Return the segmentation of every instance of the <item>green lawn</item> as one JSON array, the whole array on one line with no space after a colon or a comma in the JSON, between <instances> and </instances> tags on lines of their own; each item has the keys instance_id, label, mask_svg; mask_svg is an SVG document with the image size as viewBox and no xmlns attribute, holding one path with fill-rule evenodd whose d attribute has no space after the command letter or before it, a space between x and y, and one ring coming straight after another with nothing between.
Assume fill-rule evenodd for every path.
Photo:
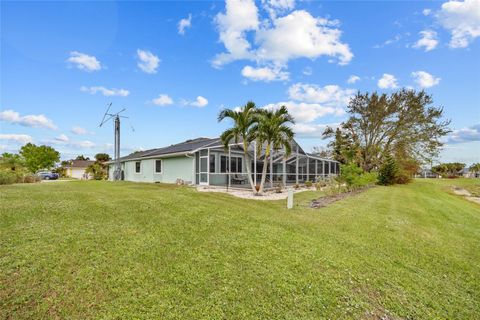
<instances>
[{"instance_id":1,"label":"green lawn","mask_svg":"<svg viewBox=\"0 0 480 320\"><path fill-rule=\"evenodd\" d=\"M386 315L386 319L480 319L480 206L451 193L449 185L475 185L471 180L420 180L409 185L375 188L322 209L308 209L308 200L321 195L313 191L296 195L296 208L285 210L285 201L268 202L244 200L217 193L199 193L190 188L165 185L79 181L24 185L0 186L0 319L75 318L128 319L132 318L185 319L340 319L379 318Z\"/></svg>"}]
</instances>

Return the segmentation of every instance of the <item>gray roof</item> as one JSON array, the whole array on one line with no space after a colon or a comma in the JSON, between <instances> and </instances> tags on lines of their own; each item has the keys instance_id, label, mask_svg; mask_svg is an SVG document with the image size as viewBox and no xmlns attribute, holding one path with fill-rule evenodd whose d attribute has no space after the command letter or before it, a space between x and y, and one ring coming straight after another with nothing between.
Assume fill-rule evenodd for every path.
<instances>
[{"instance_id":1,"label":"gray roof","mask_svg":"<svg viewBox=\"0 0 480 320\"><path fill-rule=\"evenodd\" d=\"M195 150L199 148L218 144L221 140L218 138L206 138L202 137L200 138L192 139L176 144L171 145L166 147L153 149L142 151L135 152L128 155L119 159L120 161L124 161L134 159L149 157L161 156L166 155L178 153L187 153ZM113 161L108 162L112 163Z\"/></svg>"}]
</instances>

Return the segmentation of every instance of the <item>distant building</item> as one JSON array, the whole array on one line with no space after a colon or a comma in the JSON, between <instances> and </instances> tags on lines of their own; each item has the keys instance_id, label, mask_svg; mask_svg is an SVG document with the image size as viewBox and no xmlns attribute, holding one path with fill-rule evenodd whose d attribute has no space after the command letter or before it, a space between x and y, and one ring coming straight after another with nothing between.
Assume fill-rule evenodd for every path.
<instances>
[{"instance_id":1,"label":"distant building","mask_svg":"<svg viewBox=\"0 0 480 320\"><path fill-rule=\"evenodd\" d=\"M85 172L88 166L96 162L92 160L70 160L69 165L63 166L66 170L66 176L71 178L82 179L91 179L91 176Z\"/></svg>"}]
</instances>

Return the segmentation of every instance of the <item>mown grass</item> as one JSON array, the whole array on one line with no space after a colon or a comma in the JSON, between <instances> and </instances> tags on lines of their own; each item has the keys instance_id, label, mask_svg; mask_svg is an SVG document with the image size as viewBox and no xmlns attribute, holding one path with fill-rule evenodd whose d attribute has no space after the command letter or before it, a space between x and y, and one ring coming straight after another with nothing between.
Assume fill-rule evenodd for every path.
<instances>
[{"instance_id":1,"label":"mown grass","mask_svg":"<svg viewBox=\"0 0 480 320\"><path fill-rule=\"evenodd\" d=\"M342 200L322 209L308 209L307 204L321 193L307 192L296 195L296 207L291 210L285 210L285 201L266 202L245 200L218 193L199 193L190 188L165 185L79 181L0 187L0 318L20 319L24 318L185 319L353 319L386 317L390 319L480 319L480 206L452 194L449 185L471 185L467 180L419 180L409 185L389 187L376 187L356 196Z\"/></svg>"}]
</instances>

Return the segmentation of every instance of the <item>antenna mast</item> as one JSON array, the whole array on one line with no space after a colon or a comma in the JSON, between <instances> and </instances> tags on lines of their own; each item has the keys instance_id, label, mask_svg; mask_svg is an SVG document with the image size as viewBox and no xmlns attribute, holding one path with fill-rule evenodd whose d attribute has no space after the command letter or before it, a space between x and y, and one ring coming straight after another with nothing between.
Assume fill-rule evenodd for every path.
<instances>
[{"instance_id":1,"label":"antenna mast","mask_svg":"<svg viewBox=\"0 0 480 320\"><path fill-rule=\"evenodd\" d=\"M112 104L111 102L107 108L99 127L101 127L112 118L114 119L114 164L113 181L122 180L121 174L120 157L120 118L129 118L127 117L118 115L122 112L126 110L125 108L116 113L108 113Z\"/></svg>"}]
</instances>

